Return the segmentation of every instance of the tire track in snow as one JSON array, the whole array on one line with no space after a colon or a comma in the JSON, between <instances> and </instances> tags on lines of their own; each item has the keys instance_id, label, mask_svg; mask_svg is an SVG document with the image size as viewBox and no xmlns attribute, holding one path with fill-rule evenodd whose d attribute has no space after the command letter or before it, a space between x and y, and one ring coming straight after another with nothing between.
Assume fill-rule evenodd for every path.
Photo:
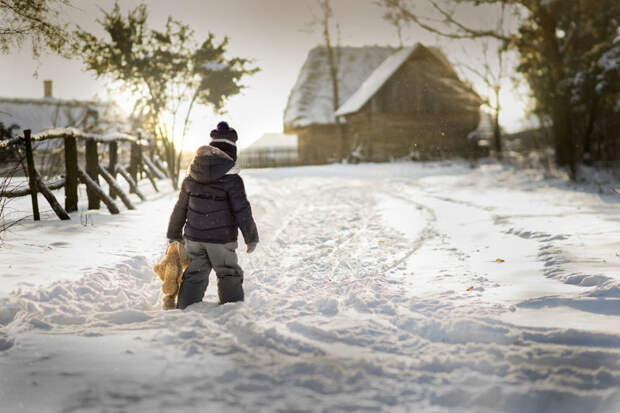
<instances>
[{"instance_id":1,"label":"tire track in snow","mask_svg":"<svg viewBox=\"0 0 620 413\"><path fill-rule=\"evenodd\" d=\"M411 247L403 257L390 267L385 270L388 271L397 267L406 261L421 248L426 241L429 240L438 235L434 226L437 218L433 210L425 205L421 203L408 198L402 195L398 195L396 191L390 192L383 190L382 192L385 196L400 200L413 205L414 205L419 209L423 209L428 216L425 226L413 242Z\"/></svg>"},{"instance_id":2,"label":"tire track in snow","mask_svg":"<svg viewBox=\"0 0 620 413\"><path fill-rule=\"evenodd\" d=\"M345 344L345 348L337 354L352 354L363 355L368 360L381 359L385 369L393 369L404 382L433 382L437 367L445 374L463 369L479 375L476 380L487 381L488 385L501 381L517 381L518 376L541 374L541 378L551 378L558 373L535 373L541 364L545 365L544 356L526 359L519 347L519 342L540 343L544 349L546 343L567 344L572 341L571 336L561 332L526 330L503 327L495 320L468 319L450 316L448 311L442 314L448 317L446 321L435 321L437 315L432 312L432 303L425 307L423 300L418 300L417 314L407 315L407 309L396 310L396 315L402 313L393 325L401 331L399 340L384 339L394 335L394 329L379 322L370 324L365 332L354 326L346 328L330 328L328 324L320 325L298 321L288 324L292 331L302 338L314 342L321 347ZM435 392L422 390L416 396L422 398L429 397L449 408L470 405L477 402L468 398L464 392L453 393L449 390ZM513 365L499 360L499 367L494 367L489 355L507 352L508 356L522 361ZM611 365L601 360L592 363L593 370L579 372L581 376L593 381L598 369ZM578 366L586 359L590 359L587 354L576 351L574 361L564 361L564 366ZM443 376L443 386L449 388L453 385L474 393L474 389ZM454 349L454 345L467 344L479 346L476 350L463 353ZM549 346L543 352L559 357L561 352ZM410 372L425 371L427 378L410 376ZM416 357L420 361L411 365L410 356L413 351L417 352ZM415 245L408 252L413 255L422 245ZM384 354L390 354L394 358L386 364ZM583 340L601 341L596 338L585 335ZM612 358L618 364L618 354L604 356ZM451 248L441 248L448 254L453 255ZM381 317L381 312L371 312L373 317ZM611 347L615 346L613 336L609 336ZM397 383L391 382L390 387L399 388ZM350 280L356 284L365 280ZM483 390L480 397L486 397ZM362 306L362 311L370 308ZM378 285L376 277L373 284ZM409 367L403 371L403 365Z\"/></svg>"},{"instance_id":3,"label":"tire track in snow","mask_svg":"<svg viewBox=\"0 0 620 413\"><path fill-rule=\"evenodd\" d=\"M99 407L110 410L146 411L163 402L191 410L221 405L233 410L288 411L303 408L331 411L354 410L427 410L446 412L514 411L515 407L551 406L563 411L612 411L620 397L620 348L616 336L558 329L519 328L465 308L454 292L442 291L441 278L433 278L438 292L427 298L408 291L410 274L397 269L403 256L405 261L435 249L434 265L460 265L454 269L466 273L468 262L458 264L448 233L441 233L429 217L427 239L421 234L412 242L377 222L376 200L384 196L379 187L393 185L389 180L366 183L338 178L333 182L279 181L291 190L266 188L259 201L284 195L297 197L295 202L261 208L257 221L276 222L256 253L249 257L240 254L246 274L246 303L215 306L212 282L207 300L184 311L162 312L141 307L158 301L159 287L146 257L94 270L72 284L45 288L30 296L20 296L21 322L30 329L48 326L45 334L52 339L55 333L106 334L129 331L142 335L165 352L179 349L191 366L182 382L162 375L158 381L142 385L113 381L99 384L99 388L71 396L69 408ZM209 352L231 363L229 368L214 369ZM86 315L86 323L64 318L60 315ZM146 332L157 329L157 334L149 337ZM180 363L172 362L173 369L181 369ZM140 314L152 317L140 322ZM348 263L350 268L333 271Z\"/></svg>"}]
</instances>

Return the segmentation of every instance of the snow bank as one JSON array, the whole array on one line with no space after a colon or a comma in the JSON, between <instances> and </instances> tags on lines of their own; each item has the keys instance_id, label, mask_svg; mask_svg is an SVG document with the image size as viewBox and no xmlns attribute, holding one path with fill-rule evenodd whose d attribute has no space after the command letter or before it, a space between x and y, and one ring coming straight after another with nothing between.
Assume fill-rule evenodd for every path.
<instances>
[{"instance_id":1,"label":"snow bank","mask_svg":"<svg viewBox=\"0 0 620 413\"><path fill-rule=\"evenodd\" d=\"M204 302L182 311L159 311L160 283L150 268L163 251L161 238L173 199L172 195L149 201L121 226L113 223L128 213L100 225L97 237L77 234L81 242L108 252L85 261L79 277L53 271L46 282L19 289L0 299L0 398L7 407L29 411L52 410L158 411L170 407L186 411L221 410L234 411L347 410L503 412L608 412L620 409L620 315L617 310L620 289L609 286L619 281L617 247L620 197L574 187L561 180L548 180L493 164L472 170L464 162L343 165L249 171L243 172L262 241L254 255L239 254L245 273L246 302L217 306L214 285L210 285ZM25 227L7 237L5 243L16 248L56 227ZM38 249L38 270L54 264L56 249Z\"/></svg>"}]
</instances>

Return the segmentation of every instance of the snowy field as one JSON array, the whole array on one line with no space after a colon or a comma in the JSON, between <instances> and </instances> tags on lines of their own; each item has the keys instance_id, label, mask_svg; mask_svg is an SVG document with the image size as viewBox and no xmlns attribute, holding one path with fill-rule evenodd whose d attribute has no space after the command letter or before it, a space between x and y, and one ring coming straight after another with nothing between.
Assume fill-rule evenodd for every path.
<instances>
[{"instance_id":1,"label":"snowy field","mask_svg":"<svg viewBox=\"0 0 620 413\"><path fill-rule=\"evenodd\" d=\"M160 282L150 269L163 255L165 230L176 193L152 194L134 210L110 217L105 210L75 213L69 224L48 216L37 226L28 221L6 234L0 247L0 411L15 412L395 411L430 412L620 412L620 196L613 191L582 187L493 164L471 169L464 163L338 165L243 171L262 241L254 255L239 254L245 271L246 302L218 306L213 275L204 302L182 311L160 311ZM12 206L27 210L29 199L23 198Z\"/></svg>"}]
</instances>

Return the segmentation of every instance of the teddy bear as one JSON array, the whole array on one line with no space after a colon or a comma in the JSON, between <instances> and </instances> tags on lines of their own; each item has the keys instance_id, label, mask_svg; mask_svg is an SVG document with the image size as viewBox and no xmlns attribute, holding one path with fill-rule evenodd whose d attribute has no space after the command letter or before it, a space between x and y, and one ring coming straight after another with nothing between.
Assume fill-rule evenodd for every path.
<instances>
[{"instance_id":1,"label":"teddy bear","mask_svg":"<svg viewBox=\"0 0 620 413\"><path fill-rule=\"evenodd\" d=\"M182 277L183 273L189 264L189 259L186 252L184 244L174 241L167 247L165 255L160 263L153 266L154 271L162 281L162 290L163 294L162 303L162 309L167 310L176 308L176 300L182 281Z\"/></svg>"}]
</instances>

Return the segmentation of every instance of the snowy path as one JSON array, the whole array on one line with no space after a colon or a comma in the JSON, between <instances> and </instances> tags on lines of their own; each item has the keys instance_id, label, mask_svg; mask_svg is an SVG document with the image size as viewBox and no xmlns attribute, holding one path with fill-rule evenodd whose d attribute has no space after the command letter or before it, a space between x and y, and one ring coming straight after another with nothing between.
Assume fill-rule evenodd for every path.
<instances>
[{"instance_id":1,"label":"snowy path","mask_svg":"<svg viewBox=\"0 0 620 413\"><path fill-rule=\"evenodd\" d=\"M256 254L240 257L246 273L246 303L217 306L213 278L204 302L183 311L158 311L159 283L149 268L161 256L162 234L173 199L167 196L145 203L122 225L111 219L103 225L106 232L78 233L73 251L96 244L102 253L85 257L90 266L58 263L52 249L38 251L40 261L50 260L50 266L68 265L67 275L54 272L55 283L26 285L0 300L0 385L0 406L10 406L10 411L222 411L323 411L374 410L403 411L612 412L620 406L620 197L570 189L564 183L540 180L490 164L474 171L459 163L331 166L243 172L262 240ZM10 236L0 254L5 273L5 259L41 230L28 227ZM37 273L47 265L31 266L13 272ZM0 285L16 286L14 279L0 275ZM48 224L47 232L58 231L58 224Z\"/></svg>"}]
</instances>

